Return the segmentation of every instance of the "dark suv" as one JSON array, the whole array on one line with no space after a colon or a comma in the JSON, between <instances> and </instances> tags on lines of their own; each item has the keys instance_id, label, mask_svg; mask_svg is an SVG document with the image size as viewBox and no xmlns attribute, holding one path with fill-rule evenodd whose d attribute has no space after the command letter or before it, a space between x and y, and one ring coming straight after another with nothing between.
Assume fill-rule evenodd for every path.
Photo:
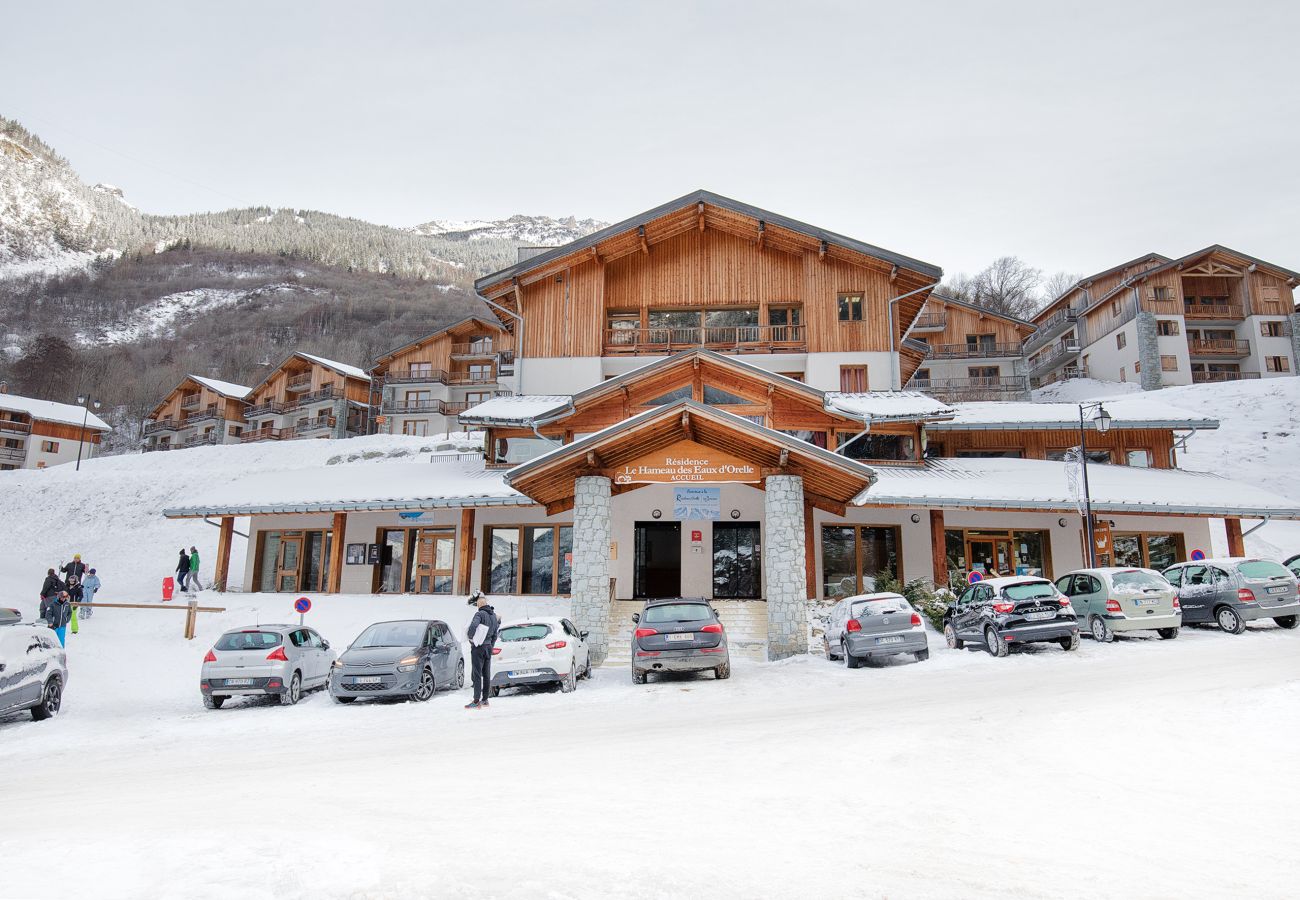
<instances>
[{"instance_id":1,"label":"dark suv","mask_svg":"<svg viewBox=\"0 0 1300 900\"><path fill-rule=\"evenodd\" d=\"M948 648L959 649L969 643L982 645L993 656L1004 657L1008 655L1011 643L1055 642L1068 652L1077 649L1080 642L1077 617L1068 598L1061 594L1049 580L1035 576L993 578L978 582L967 588L945 613L943 631Z\"/></svg>"},{"instance_id":2,"label":"dark suv","mask_svg":"<svg viewBox=\"0 0 1300 900\"><path fill-rule=\"evenodd\" d=\"M650 672L685 672L712 670L717 680L730 677L729 649L725 630L715 611L705 599L676 599L648 599L642 612L633 616L636 626L631 640L633 681L644 685Z\"/></svg>"}]
</instances>

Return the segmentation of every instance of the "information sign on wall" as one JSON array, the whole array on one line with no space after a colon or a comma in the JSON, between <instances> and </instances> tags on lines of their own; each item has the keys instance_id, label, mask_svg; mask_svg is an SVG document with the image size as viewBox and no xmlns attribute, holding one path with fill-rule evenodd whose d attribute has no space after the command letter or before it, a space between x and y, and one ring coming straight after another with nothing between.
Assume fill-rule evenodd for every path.
<instances>
[{"instance_id":1,"label":"information sign on wall","mask_svg":"<svg viewBox=\"0 0 1300 900\"><path fill-rule=\"evenodd\" d=\"M689 520L720 520L720 487L679 487L674 488L674 499L673 518L680 521Z\"/></svg>"}]
</instances>

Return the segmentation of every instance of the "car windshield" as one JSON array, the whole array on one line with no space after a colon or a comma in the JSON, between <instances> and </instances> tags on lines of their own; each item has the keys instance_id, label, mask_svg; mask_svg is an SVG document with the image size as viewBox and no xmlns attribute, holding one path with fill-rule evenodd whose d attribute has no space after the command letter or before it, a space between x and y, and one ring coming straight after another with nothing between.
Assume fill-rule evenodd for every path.
<instances>
[{"instance_id":1,"label":"car windshield","mask_svg":"<svg viewBox=\"0 0 1300 900\"><path fill-rule=\"evenodd\" d=\"M388 647L412 647L420 645L423 641L427 627L426 623L418 621L377 623L367 628L358 638L353 646L359 648Z\"/></svg>"},{"instance_id":2,"label":"car windshield","mask_svg":"<svg viewBox=\"0 0 1300 900\"><path fill-rule=\"evenodd\" d=\"M1002 592L1007 598L1013 601L1018 601L1055 598L1055 590L1052 584L1048 582L1032 582L1009 585L1004 588Z\"/></svg>"},{"instance_id":3,"label":"car windshield","mask_svg":"<svg viewBox=\"0 0 1300 900\"><path fill-rule=\"evenodd\" d=\"M1237 568L1245 577L1255 579L1269 579L1281 576L1289 576L1290 574L1286 568L1276 562L1260 560L1241 562Z\"/></svg>"},{"instance_id":4,"label":"car windshield","mask_svg":"<svg viewBox=\"0 0 1300 900\"><path fill-rule=\"evenodd\" d=\"M641 618L644 623L657 624L706 620L712 619L708 605L697 603L682 603L680 604L667 604L651 607L645 610Z\"/></svg>"},{"instance_id":5,"label":"car windshield","mask_svg":"<svg viewBox=\"0 0 1300 900\"><path fill-rule=\"evenodd\" d=\"M1117 592L1141 592L1153 589L1165 589L1170 587L1169 583L1163 578L1153 573L1140 571L1126 571L1113 574L1111 581Z\"/></svg>"},{"instance_id":6,"label":"car windshield","mask_svg":"<svg viewBox=\"0 0 1300 900\"><path fill-rule=\"evenodd\" d=\"M498 640L508 642L516 641L535 640L543 638L550 634L552 628L548 625L531 623L527 624L508 626L499 630Z\"/></svg>"},{"instance_id":7,"label":"car windshield","mask_svg":"<svg viewBox=\"0 0 1300 900\"><path fill-rule=\"evenodd\" d=\"M244 651L270 649L282 644L282 636L276 632L256 631L241 631L223 634L214 647L219 651Z\"/></svg>"},{"instance_id":8,"label":"car windshield","mask_svg":"<svg viewBox=\"0 0 1300 900\"><path fill-rule=\"evenodd\" d=\"M861 600L852 602L850 609L850 615L855 618L865 615L878 615L903 612L910 610L910 606L904 597L886 597Z\"/></svg>"}]
</instances>

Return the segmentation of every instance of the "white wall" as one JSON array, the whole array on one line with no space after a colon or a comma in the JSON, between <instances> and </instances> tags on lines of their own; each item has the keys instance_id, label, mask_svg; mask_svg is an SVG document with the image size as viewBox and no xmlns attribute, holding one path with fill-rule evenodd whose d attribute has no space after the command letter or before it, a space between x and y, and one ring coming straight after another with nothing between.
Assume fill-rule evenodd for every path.
<instances>
[{"instance_id":1,"label":"white wall","mask_svg":"<svg viewBox=\"0 0 1300 900\"><path fill-rule=\"evenodd\" d=\"M27 452L25 466L27 468L51 467L68 463L75 463L78 457L79 442L76 438L49 437L30 433L25 439ZM81 446L81 457L83 461L97 455L98 447L89 440L89 432L87 432L87 439ZM47 452L41 449L45 441L53 441L58 447L57 452Z\"/></svg>"},{"instance_id":2,"label":"white wall","mask_svg":"<svg viewBox=\"0 0 1300 900\"><path fill-rule=\"evenodd\" d=\"M1286 317L1274 316L1251 316L1246 318L1238 333L1238 338L1248 340L1251 346L1251 354L1249 358L1241 361L1243 371L1259 372L1262 378L1297 375L1297 361L1294 357L1294 350L1290 336L1276 337L1266 337L1260 334L1260 323L1266 321L1287 322ZM1290 371L1276 373L1267 371L1266 357L1281 356L1290 360Z\"/></svg>"},{"instance_id":3,"label":"white wall","mask_svg":"<svg viewBox=\"0 0 1300 900\"><path fill-rule=\"evenodd\" d=\"M1157 329L1160 321L1177 321L1179 334L1171 336L1157 336L1158 353L1162 356L1174 355L1178 361L1177 371L1160 371L1162 386L1171 386L1188 385L1192 383L1191 368L1187 331L1187 324L1183 315L1179 314L1174 315L1156 314Z\"/></svg>"},{"instance_id":4,"label":"white wall","mask_svg":"<svg viewBox=\"0 0 1300 900\"><path fill-rule=\"evenodd\" d=\"M824 391L841 391L840 366L868 365L868 389L874 391L901 387L897 382L897 370L896 357L888 352L861 352L807 353L805 383Z\"/></svg>"},{"instance_id":5,"label":"white wall","mask_svg":"<svg viewBox=\"0 0 1300 900\"><path fill-rule=\"evenodd\" d=\"M1135 365L1139 359L1139 349L1136 320L1133 320L1086 347L1082 353L1088 357L1087 365L1090 378L1116 382L1120 381L1120 368L1125 368L1127 382L1140 382L1140 375L1135 373ZM1126 335L1126 345L1122 350L1116 348L1118 334ZM1184 342L1184 354L1186 349Z\"/></svg>"},{"instance_id":6,"label":"white wall","mask_svg":"<svg viewBox=\"0 0 1300 900\"><path fill-rule=\"evenodd\" d=\"M538 395L571 395L600 383L604 380L602 372L602 361L600 357L569 357L551 358L539 358L515 359L516 375L512 380L518 385L516 393ZM519 377L522 362L522 384Z\"/></svg>"}]
</instances>

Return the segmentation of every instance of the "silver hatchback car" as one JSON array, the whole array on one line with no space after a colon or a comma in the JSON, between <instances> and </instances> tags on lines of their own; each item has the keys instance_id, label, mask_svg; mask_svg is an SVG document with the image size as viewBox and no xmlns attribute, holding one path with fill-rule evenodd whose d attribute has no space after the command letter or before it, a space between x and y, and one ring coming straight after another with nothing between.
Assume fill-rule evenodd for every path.
<instances>
[{"instance_id":1,"label":"silver hatchback car","mask_svg":"<svg viewBox=\"0 0 1300 900\"><path fill-rule=\"evenodd\" d=\"M222 635L204 657L200 685L205 707L218 710L228 698L240 696L277 696L282 705L296 704L304 691L323 687L327 684L335 655L328 642L312 628L295 625L259 625L255 627L231 630Z\"/></svg>"},{"instance_id":2,"label":"silver hatchback car","mask_svg":"<svg viewBox=\"0 0 1300 900\"><path fill-rule=\"evenodd\" d=\"M928 644L921 617L904 596L894 593L872 593L845 598L837 603L829 614L825 636L827 659L832 660L842 657L848 668L859 668L864 662L870 664L890 656L909 654L918 662L929 658Z\"/></svg>"},{"instance_id":3,"label":"silver hatchback car","mask_svg":"<svg viewBox=\"0 0 1300 900\"><path fill-rule=\"evenodd\" d=\"M1300 597L1295 576L1280 563L1264 559L1235 557L1211 559L1182 563L1165 570L1162 575L1177 589L1185 624L1214 623L1227 633L1240 634L1246 631L1246 622L1271 617L1281 628L1294 629L1300 622Z\"/></svg>"}]
</instances>

